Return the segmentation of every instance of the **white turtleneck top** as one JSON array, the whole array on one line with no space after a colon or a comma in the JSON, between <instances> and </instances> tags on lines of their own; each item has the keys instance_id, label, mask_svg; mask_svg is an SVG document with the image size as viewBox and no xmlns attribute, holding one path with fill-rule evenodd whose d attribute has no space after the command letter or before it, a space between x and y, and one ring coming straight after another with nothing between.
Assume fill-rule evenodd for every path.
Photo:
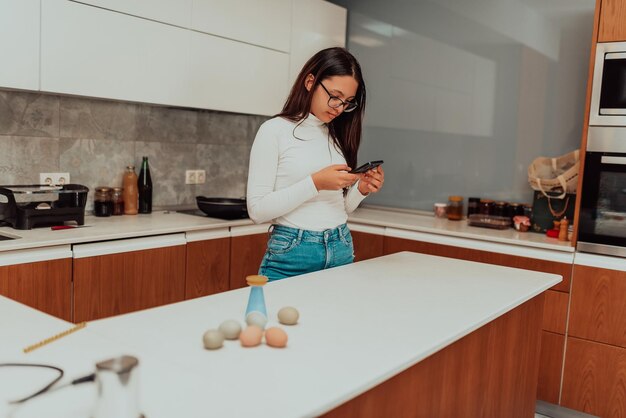
<instances>
[{"instance_id":1,"label":"white turtleneck top","mask_svg":"<svg viewBox=\"0 0 626 418\"><path fill-rule=\"evenodd\" d=\"M256 224L271 221L277 224L305 230L320 231L337 227L347 221L347 214L355 210L364 197L358 189L358 182L351 186L345 197L342 190L317 190L312 179L312 174L330 165L339 164L347 164L345 158L335 146L329 135L327 126L314 115L310 114L302 123L295 123L280 117L276 117L263 123L257 133L251 150L247 190L247 203L249 216Z\"/></svg>"}]
</instances>

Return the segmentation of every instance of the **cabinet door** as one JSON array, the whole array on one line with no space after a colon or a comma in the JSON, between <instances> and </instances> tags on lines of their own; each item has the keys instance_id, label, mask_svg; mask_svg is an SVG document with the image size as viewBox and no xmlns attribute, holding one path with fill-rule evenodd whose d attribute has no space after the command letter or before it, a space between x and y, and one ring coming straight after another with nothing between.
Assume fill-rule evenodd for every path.
<instances>
[{"instance_id":1,"label":"cabinet door","mask_svg":"<svg viewBox=\"0 0 626 418\"><path fill-rule=\"evenodd\" d=\"M99 7L161 22L168 23L186 28L190 27L192 11L192 0L134 0L130 1L126 0L81 0L82 3L94 5Z\"/></svg>"},{"instance_id":2,"label":"cabinet door","mask_svg":"<svg viewBox=\"0 0 626 418\"><path fill-rule=\"evenodd\" d=\"M34 90L39 90L39 50L40 28L40 0L0 0L0 56L2 60L0 67L0 86L5 87Z\"/></svg>"},{"instance_id":3,"label":"cabinet door","mask_svg":"<svg viewBox=\"0 0 626 418\"><path fill-rule=\"evenodd\" d=\"M382 256L383 254L384 227L380 227L349 223L348 224L353 240L355 258L355 262Z\"/></svg>"},{"instance_id":4,"label":"cabinet door","mask_svg":"<svg viewBox=\"0 0 626 418\"><path fill-rule=\"evenodd\" d=\"M227 0L193 0L193 11L191 27L195 30L218 36L289 53L291 29L291 0L239 0L235 1Z\"/></svg>"},{"instance_id":5,"label":"cabinet door","mask_svg":"<svg viewBox=\"0 0 626 418\"><path fill-rule=\"evenodd\" d=\"M235 227L231 228L231 244L230 267L230 288L235 289L247 286L246 280L246 276L257 274L263 257L267 247L268 235L267 230L269 226L261 225L262 226L242 227ZM266 232L259 233L261 230Z\"/></svg>"},{"instance_id":6,"label":"cabinet door","mask_svg":"<svg viewBox=\"0 0 626 418\"><path fill-rule=\"evenodd\" d=\"M569 294L564 292L559 292L551 290L545 291L545 300L543 318L543 324L542 328L547 331L561 334L565 334L567 318L567 313L569 298Z\"/></svg>"},{"instance_id":7,"label":"cabinet door","mask_svg":"<svg viewBox=\"0 0 626 418\"><path fill-rule=\"evenodd\" d=\"M614 418L626 416L626 353L626 349L589 341L568 337L566 353L561 404L566 407L604 418Z\"/></svg>"},{"instance_id":8,"label":"cabinet door","mask_svg":"<svg viewBox=\"0 0 626 418\"><path fill-rule=\"evenodd\" d=\"M559 395L561 380L561 374L563 363L563 359L565 340L565 336L560 334L544 331L542 331L542 335L540 361L537 395L537 399L556 404L559 402Z\"/></svg>"},{"instance_id":9,"label":"cabinet door","mask_svg":"<svg viewBox=\"0 0 626 418\"><path fill-rule=\"evenodd\" d=\"M292 26L289 73L289 84L293 84L299 72L308 59L320 50L331 47L345 47L347 19L347 10L330 2L319 0L292 0Z\"/></svg>"},{"instance_id":10,"label":"cabinet door","mask_svg":"<svg viewBox=\"0 0 626 418\"><path fill-rule=\"evenodd\" d=\"M572 295L569 335L577 337L619 346L626 347L626 271L620 271L580 265L575 265Z\"/></svg>"},{"instance_id":11,"label":"cabinet door","mask_svg":"<svg viewBox=\"0 0 626 418\"><path fill-rule=\"evenodd\" d=\"M28 250L20 252L0 253L0 290L0 294L37 309L67 321L71 321L72 262L70 249L68 245L66 249L53 248L32 251ZM53 253L46 256L46 252L60 252L63 258L28 262L28 259L34 260L54 257ZM10 263L4 263L1 258L11 257Z\"/></svg>"},{"instance_id":12,"label":"cabinet door","mask_svg":"<svg viewBox=\"0 0 626 418\"><path fill-rule=\"evenodd\" d=\"M288 81L289 54L196 32L191 32L191 87L194 93L191 106L201 108L260 115L272 115L278 113L283 106L289 88Z\"/></svg>"},{"instance_id":13,"label":"cabinet door","mask_svg":"<svg viewBox=\"0 0 626 418\"><path fill-rule=\"evenodd\" d=\"M229 230L223 232L217 231L208 231L208 233L187 233L185 299L205 296L230 290L229 272L230 266L230 241Z\"/></svg>"},{"instance_id":14,"label":"cabinet door","mask_svg":"<svg viewBox=\"0 0 626 418\"><path fill-rule=\"evenodd\" d=\"M600 17L599 25L598 42L626 41L626 0L601 0Z\"/></svg>"},{"instance_id":15,"label":"cabinet door","mask_svg":"<svg viewBox=\"0 0 626 418\"><path fill-rule=\"evenodd\" d=\"M139 310L184 300L185 294L185 247L184 235L170 237L153 237L74 246L74 318L76 322L92 320Z\"/></svg>"},{"instance_id":16,"label":"cabinet door","mask_svg":"<svg viewBox=\"0 0 626 418\"><path fill-rule=\"evenodd\" d=\"M189 78L189 62L190 30L184 29L66 0L47 0L42 3L41 72L41 89L44 91L159 104L188 105L190 101Z\"/></svg>"},{"instance_id":17,"label":"cabinet door","mask_svg":"<svg viewBox=\"0 0 626 418\"><path fill-rule=\"evenodd\" d=\"M492 252L432 243L393 237L385 237L384 242L384 254L390 254L402 251L410 251L427 254L466 260L543 272L557 274L563 276L563 281L550 289L563 292L569 292L571 279L572 264L524 257Z\"/></svg>"}]
</instances>

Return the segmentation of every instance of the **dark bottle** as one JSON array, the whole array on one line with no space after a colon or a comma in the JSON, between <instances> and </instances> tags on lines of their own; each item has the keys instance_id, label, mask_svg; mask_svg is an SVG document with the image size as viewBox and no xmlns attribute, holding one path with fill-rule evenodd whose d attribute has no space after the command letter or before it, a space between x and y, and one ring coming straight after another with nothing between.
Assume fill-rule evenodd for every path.
<instances>
[{"instance_id":1,"label":"dark bottle","mask_svg":"<svg viewBox=\"0 0 626 418\"><path fill-rule=\"evenodd\" d=\"M151 213L152 209L152 182L149 168L148 163L148 157L143 156L143 159L140 172L138 179L138 186L139 202L138 213L143 214Z\"/></svg>"}]
</instances>

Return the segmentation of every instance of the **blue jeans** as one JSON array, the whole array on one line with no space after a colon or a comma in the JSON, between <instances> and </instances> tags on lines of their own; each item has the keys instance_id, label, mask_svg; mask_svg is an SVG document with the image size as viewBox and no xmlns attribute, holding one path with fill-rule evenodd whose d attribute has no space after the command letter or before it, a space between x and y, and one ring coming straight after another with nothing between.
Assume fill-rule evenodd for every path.
<instances>
[{"instance_id":1,"label":"blue jeans","mask_svg":"<svg viewBox=\"0 0 626 418\"><path fill-rule=\"evenodd\" d=\"M271 226L267 249L260 266L259 274L266 276L271 281L308 273L352 263L354 259L354 254L352 238L347 225L343 224L336 228L323 231L312 231L299 229L278 225Z\"/></svg>"}]
</instances>

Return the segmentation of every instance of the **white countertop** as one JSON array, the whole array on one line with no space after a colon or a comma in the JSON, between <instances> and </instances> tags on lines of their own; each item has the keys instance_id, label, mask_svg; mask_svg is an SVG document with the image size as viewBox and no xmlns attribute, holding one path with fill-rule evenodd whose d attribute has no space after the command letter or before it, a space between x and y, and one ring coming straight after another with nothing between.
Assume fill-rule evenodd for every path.
<instances>
[{"instance_id":1,"label":"white countertop","mask_svg":"<svg viewBox=\"0 0 626 418\"><path fill-rule=\"evenodd\" d=\"M140 359L141 406L148 418L180 416L189 417L289 417L314 416L324 413L397 374L549 288L562 279L555 275L405 252L267 284L264 290L271 324L275 324L277 310L286 305L296 306L302 315L298 325L285 328L289 336L288 348L276 350L266 346L244 349L236 342L228 342L218 351L203 350L201 341L203 332L230 318L243 320L249 290L241 289L121 316L92 322L84 329L26 355L21 353L21 348L61 330L67 324L43 314L36 315L29 309L0 297L0 318L12 318L1 323L0 362L26 361L51 363L66 368L66 381L91 372L96 361L124 353L135 355ZM94 385L86 384L81 387L68 388L33 401L16 411L13 418L46 417L87 417L95 395ZM0 373L0 395L16 383L3 381ZM4 344L7 328L10 344Z\"/></svg>"},{"instance_id":2,"label":"white countertop","mask_svg":"<svg viewBox=\"0 0 626 418\"><path fill-rule=\"evenodd\" d=\"M53 231L48 228L38 228L31 230L18 230L7 227L0 227L0 234L20 237L20 239L0 241L0 252L24 249L137 237L245 226L254 225L249 219L231 221L172 212L162 211L148 215L120 216L101 218L90 216L85 217L85 224L91 227ZM395 228L407 231L416 231L443 236L461 238L569 253L573 254L574 249L569 242L562 242L544 235L529 232L521 233L512 229L498 230L468 226L466 221L451 221L436 218L418 211L376 207L358 208L349 218L349 223L384 228Z\"/></svg>"}]
</instances>

